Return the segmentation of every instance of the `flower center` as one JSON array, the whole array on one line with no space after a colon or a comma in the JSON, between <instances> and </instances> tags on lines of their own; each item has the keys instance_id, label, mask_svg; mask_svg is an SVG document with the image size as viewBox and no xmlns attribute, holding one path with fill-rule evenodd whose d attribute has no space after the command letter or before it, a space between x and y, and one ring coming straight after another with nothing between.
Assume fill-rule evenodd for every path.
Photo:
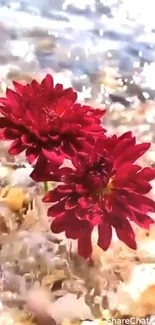
<instances>
[{"instance_id":1,"label":"flower center","mask_svg":"<svg viewBox=\"0 0 155 325\"><path fill-rule=\"evenodd\" d=\"M106 187L107 188L101 188L98 190L97 190L96 194L98 195L99 199L100 200L104 199L102 198L111 194L114 188L112 179L110 179Z\"/></svg>"}]
</instances>

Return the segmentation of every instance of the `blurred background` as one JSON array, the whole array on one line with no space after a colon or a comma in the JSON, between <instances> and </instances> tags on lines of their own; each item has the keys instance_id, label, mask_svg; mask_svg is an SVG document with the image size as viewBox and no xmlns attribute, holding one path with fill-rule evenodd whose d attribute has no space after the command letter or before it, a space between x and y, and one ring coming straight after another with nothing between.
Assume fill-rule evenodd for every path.
<instances>
[{"instance_id":1,"label":"blurred background","mask_svg":"<svg viewBox=\"0 0 155 325\"><path fill-rule=\"evenodd\" d=\"M96 106L106 105L112 113L111 118L116 128L118 119L122 126L127 123L134 126L134 119L138 117L138 124L145 124L154 122L155 74L155 20L154 15L155 4L154 0L135 1L129 0L19 0L0 0L0 91L5 92L6 85L10 85L13 79L29 82L34 78L39 79L49 72L55 75L55 80L64 83L66 87L71 85L78 91L80 101L85 101ZM148 134L148 125L143 132ZM119 119L116 113L119 112ZM137 119L135 123L137 129Z\"/></svg>"}]
</instances>

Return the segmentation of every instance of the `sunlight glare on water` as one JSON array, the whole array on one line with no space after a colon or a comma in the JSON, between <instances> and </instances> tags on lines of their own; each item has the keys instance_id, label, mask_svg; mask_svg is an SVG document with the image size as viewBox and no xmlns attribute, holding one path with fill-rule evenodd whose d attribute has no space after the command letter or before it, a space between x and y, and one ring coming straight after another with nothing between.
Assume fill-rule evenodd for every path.
<instances>
[{"instance_id":1,"label":"sunlight glare on water","mask_svg":"<svg viewBox=\"0 0 155 325\"><path fill-rule=\"evenodd\" d=\"M97 98L103 86L98 85L98 77L101 84L102 82L102 77L100 77L107 67L114 69L114 73L117 73L124 78L130 79L134 76L135 80L139 80L140 85L144 84L154 90L151 70L155 61L155 22L154 15L155 4L154 0L86 0L44 0L44 3L40 0L10 0L0 0L0 43L1 41L0 56L1 60L0 67L1 76L13 68L19 75L20 71L27 73L34 74L39 73L44 70L51 69L57 73L63 73L65 77L68 76L75 89L80 91L84 88L86 95L91 88L93 88L90 97ZM152 98L155 95L151 93Z\"/></svg>"},{"instance_id":2,"label":"sunlight glare on water","mask_svg":"<svg viewBox=\"0 0 155 325\"><path fill-rule=\"evenodd\" d=\"M149 0L145 1L137 0L134 1L130 0L123 0L118 2L119 4L118 14L120 15L120 18L126 16L128 20L129 19L134 20L138 23L136 24L141 24L145 26L148 30L149 26L150 28L154 28L155 26L154 12L155 8L155 1L153 0ZM109 3L109 1L106 2Z\"/></svg>"}]
</instances>

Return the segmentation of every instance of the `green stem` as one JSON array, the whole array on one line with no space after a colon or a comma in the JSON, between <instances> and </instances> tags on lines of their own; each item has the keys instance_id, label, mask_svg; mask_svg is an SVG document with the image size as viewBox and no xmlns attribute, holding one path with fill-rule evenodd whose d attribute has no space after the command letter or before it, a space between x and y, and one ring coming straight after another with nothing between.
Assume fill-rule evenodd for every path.
<instances>
[{"instance_id":1,"label":"green stem","mask_svg":"<svg viewBox=\"0 0 155 325\"><path fill-rule=\"evenodd\" d=\"M48 192L49 189L48 182L44 182L44 188L45 192Z\"/></svg>"}]
</instances>

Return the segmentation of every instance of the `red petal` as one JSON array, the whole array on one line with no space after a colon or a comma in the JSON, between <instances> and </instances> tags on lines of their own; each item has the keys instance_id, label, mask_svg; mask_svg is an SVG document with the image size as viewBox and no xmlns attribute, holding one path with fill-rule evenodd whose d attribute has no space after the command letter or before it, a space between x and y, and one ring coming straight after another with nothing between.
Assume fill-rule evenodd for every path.
<instances>
[{"instance_id":1,"label":"red petal","mask_svg":"<svg viewBox=\"0 0 155 325\"><path fill-rule=\"evenodd\" d=\"M149 181L153 180L155 177L155 170L154 170L151 168L147 167L143 169L137 174L144 179L144 180Z\"/></svg>"},{"instance_id":2,"label":"red petal","mask_svg":"<svg viewBox=\"0 0 155 325\"><path fill-rule=\"evenodd\" d=\"M104 116L107 111L106 109L95 109L95 116L99 117L99 118L103 117L103 114Z\"/></svg>"},{"instance_id":3,"label":"red petal","mask_svg":"<svg viewBox=\"0 0 155 325\"><path fill-rule=\"evenodd\" d=\"M61 116L70 105L70 102L65 99L64 98L63 96L62 98L60 98L58 99L56 104L55 111L57 115Z\"/></svg>"},{"instance_id":4,"label":"red petal","mask_svg":"<svg viewBox=\"0 0 155 325\"><path fill-rule=\"evenodd\" d=\"M64 167L60 169L57 171L58 179L59 177L59 182L67 183L71 183L73 182L75 178L75 174L73 170L71 168L67 167Z\"/></svg>"},{"instance_id":5,"label":"red petal","mask_svg":"<svg viewBox=\"0 0 155 325\"><path fill-rule=\"evenodd\" d=\"M147 214L142 211L139 210L133 207L132 208L134 215L134 222L138 224L141 227L145 229L149 229L151 224L154 224L154 220L152 219L148 216L147 215Z\"/></svg>"},{"instance_id":6,"label":"red petal","mask_svg":"<svg viewBox=\"0 0 155 325\"><path fill-rule=\"evenodd\" d=\"M136 208L143 211L144 212L149 212L147 211L154 212L155 212L155 202L151 199L143 195L135 193L129 193L129 192L125 194L129 205L132 207L135 207L136 205Z\"/></svg>"},{"instance_id":7,"label":"red petal","mask_svg":"<svg viewBox=\"0 0 155 325\"><path fill-rule=\"evenodd\" d=\"M57 195L58 195L57 191L53 190L49 191L45 194L45 195L42 200L44 203L48 203L57 202L60 200L58 198L57 200Z\"/></svg>"},{"instance_id":8,"label":"red petal","mask_svg":"<svg viewBox=\"0 0 155 325\"><path fill-rule=\"evenodd\" d=\"M67 159L71 157L71 158L77 154L76 149L72 144L73 143L67 142L69 141L64 141L63 146L61 148L62 153L63 151L64 157L68 158Z\"/></svg>"},{"instance_id":9,"label":"red petal","mask_svg":"<svg viewBox=\"0 0 155 325\"><path fill-rule=\"evenodd\" d=\"M63 93L64 96L67 96L68 100L69 99L74 103L76 101L77 97L77 93L74 91L73 90L71 87L69 88L64 90Z\"/></svg>"},{"instance_id":10,"label":"red petal","mask_svg":"<svg viewBox=\"0 0 155 325\"><path fill-rule=\"evenodd\" d=\"M0 128L2 128L2 129L7 127L8 128L16 129L16 125L11 121L7 118L5 117L0 117Z\"/></svg>"},{"instance_id":11,"label":"red petal","mask_svg":"<svg viewBox=\"0 0 155 325\"><path fill-rule=\"evenodd\" d=\"M150 211L151 212L155 212L155 202L151 199L145 196L142 196L141 199L141 206L142 210L146 212Z\"/></svg>"},{"instance_id":12,"label":"red petal","mask_svg":"<svg viewBox=\"0 0 155 325\"><path fill-rule=\"evenodd\" d=\"M127 139L129 138L126 139L126 137L123 141L119 142L114 151L114 154L117 159L118 156L118 161L120 158L121 160L122 154L124 158L124 152L128 151L131 146L133 147L134 143L133 144L133 139L131 138Z\"/></svg>"},{"instance_id":13,"label":"red petal","mask_svg":"<svg viewBox=\"0 0 155 325\"><path fill-rule=\"evenodd\" d=\"M23 134L21 138L24 145L25 144L27 146L31 146L32 148L33 143L32 138L30 134Z\"/></svg>"},{"instance_id":14,"label":"red petal","mask_svg":"<svg viewBox=\"0 0 155 325\"><path fill-rule=\"evenodd\" d=\"M95 117L99 119L106 113L106 109L101 109L97 108L99 109L92 108L92 107L87 105L83 105L82 108L84 110L88 113L86 114L89 115L91 114Z\"/></svg>"},{"instance_id":15,"label":"red petal","mask_svg":"<svg viewBox=\"0 0 155 325\"><path fill-rule=\"evenodd\" d=\"M52 161L50 162L58 166L59 166L63 163L64 159L64 157L62 155L58 154L57 154L51 150L43 149L42 150L43 154L46 158L47 160Z\"/></svg>"},{"instance_id":16,"label":"red petal","mask_svg":"<svg viewBox=\"0 0 155 325\"><path fill-rule=\"evenodd\" d=\"M118 238L122 241L129 247L132 249L136 250L137 249L137 245L135 239L135 234L130 224L127 219L120 219L122 220L118 220L118 223L115 229L116 229L116 231Z\"/></svg>"},{"instance_id":17,"label":"red petal","mask_svg":"<svg viewBox=\"0 0 155 325\"><path fill-rule=\"evenodd\" d=\"M73 227L75 226L71 227L70 225L70 228L66 229L65 234L67 238L76 239L78 239L79 235L77 228Z\"/></svg>"},{"instance_id":18,"label":"red petal","mask_svg":"<svg viewBox=\"0 0 155 325\"><path fill-rule=\"evenodd\" d=\"M28 149L27 147L26 153L26 157L29 163L32 164L37 158L40 152L40 149L37 147L29 147ZM40 171L43 166L41 163L38 167L40 169L39 172L40 174Z\"/></svg>"},{"instance_id":19,"label":"red petal","mask_svg":"<svg viewBox=\"0 0 155 325\"><path fill-rule=\"evenodd\" d=\"M38 157L34 170L30 175L33 180L38 182L55 181L60 182L60 178L58 172L57 166L51 164L51 163L52 162L48 163L47 159L38 152L39 157ZM29 149L30 148L26 149L29 150ZM42 173L39 172L42 171Z\"/></svg>"},{"instance_id":20,"label":"red petal","mask_svg":"<svg viewBox=\"0 0 155 325\"><path fill-rule=\"evenodd\" d=\"M58 93L59 92L63 91L63 85L58 83L58 84L55 85L55 89Z\"/></svg>"},{"instance_id":21,"label":"red petal","mask_svg":"<svg viewBox=\"0 0 155 325\"><path fill-rule=\"evenodd\" d=\"M41 84L44 89L51 90L53 89L53 77L49 74L47 74L47 75L43 80L41 83Z\"/></svg>"},{"instance_id":22,"label":"red petal","mask_svg":"<svg viewBox=\"0 0 155 325\"><path fill-rule=\"evenodd\" d=\"M86 259L91 256L92 251L92 247L91 238L92 229L87 229L89 230L82 231L79 237L78 242L78 251L79 255L85 258Z\"/></svg>"},{"instance_id":23,"label":"red petal","mask_svg":"<svg viewBox=\"0 0 155 325\"><path fill-rule=\"evenodd\" d=\"M97 155L98 155L98 153L102 154L104 150L103 147L104 149L104 143L102 139L97 139L95 143L94 150L91 150L90 155L91 153L91 158L93 163L94 161L95 160Z\"/></svg>"},{"instance_id":24,"label":"red petal","mask_svg":"<svg viewBox=\"0 0 155 325\"><path fill-rule=\"evenodd\" d=\"M0 138L3 140L13 140L19 137L20 135L19 131L14 129L5 128L1 130L0 131Z\"/></svg>"},{"instance_id":25,"label":"red petal","mask_svg":"<svg viewBox=\"0 0 155 325\"><path fill-rule=\"evenodd\" d=\"M34 92L33 88L29 82L28 84L24 85L23 91L23 95L27 97L28 96L34 96Z\"/></svg>"},{"instance_id":26,"label":"red petal","mask_svg":"<svg viewBox=\"0 0 155 325\"><path fill-rule=\"evenodd\" d=\"M124 139L128 138L132 139L130 138L134 139L136 138L133 138L132 133L133 132L129 131L125 133L119 137L119 141Z\"/></svg>"},{"instance_id":27,"label":"red petal","mask_svg":"<svg viewBox=\"0 0 155 325\"><path fill-rule=\"evenodd\" d=\"M74 155L72 158L72 162L73 166L77 169L75 170L80 170L82 167L82 162L83 162L81 158L82 157L77 156L79 155ZM83 160L85 161L84 158Z\"/></svg>"},{"instance_id":28,"label":"red petal","mask_svg":"<svg viewBox=\"0 0 155 325\"><path fill-rule=\"evenodd\" d=\"M40 170L39 172L38 169L36 171L36 166L33 171L30 175L31 178L36 182L48 182L50 181L55 182L59 182L59 179L57 175L53 174L43 173L45 174L40 174Z\"/></svg>"},{"instance_id":29,"label":"red petal","mask_svg":"<svg viewBox=\"0 0 155 325\"><path fill-rule=\"evenodd\" d=\"M64 197L63 194L58 192L56 187L55 189L47 192L44 197L43 200L44 203L49 203L49 202L51 203L58 202Z\"/></svg>"},{"instance_id":30,"label":"red petal","mask_svg":"<svg viewBox=\"0 0 155 325\"><path fill-rule=\"evenodd\" d=\"M49 137L51 140L56 142L60 140L60 135L49 135Z\"/></svg>"},{"instance_id":31,"label":"red petal","mask_svg":"<svg viewBox=\"0 0 155 325\"><path fill-rule=\"evenodd\" d=\"M98 233L99 237L97 245L98 244L105 252L109 247L111 242L112 236L112 229L111 225L106 222L104 222L103 225L98 226Z\"/></svg>"},{"instance_id":32,"label":"red petal","mask_svg":"<svg viewBox=\"0 0 155 325\"><path fill-rule=\"evenodd\" d=\"M21 100L21 99L20 95L13 91L14 90L8 89L7 88L6 94L8 101L8 102L11 106L12 110L12 115L16 117L21 117L21 114L25 112L23 112L21 110L21 106L19 105Z\"/></svg>"},{"instance_id":33,"label":"red petal","mask_svg":"<svg viewBox=\"0 0 155 325\"><path fill-rule=\"evenodd\" d=\"M59 185L57 188L57 190L58 192L63 194L64 195L68 195L72 193L73 191L73 186L65 185Z\"/></svg>"},{"instance_id":34,"label":"red petal","mask_svg":"<svg viewBox=\"0 0 155 325\"><path fill-rule=\"evenodd\" d=\"M118 168L115 175L114 179L114 183L117 187L121 182L122 185L122 181L126 180L129 181L129 176L133 174L135 178L136 171L137 173L141 168L140 166L134 165L133 165L129 162L130 163L126 163L121 166L121 168Z\"/></svg>"},{"instance_id":35,"label":"red petal","mask_svg":"<svg viewBox=\"0 0 155 325\"><path fill-rule=\"evenodd\" d=\"M86 195L84 194L88 193L88 189L85 188L84 185L80 184L76 184L75 189L77 194L78 193L80 195Z\"/></svg>"},{"instance_id":36,"label":"red petal","mask_svg":"<svg viewBox=\"0 0 155 325\"><path fill-rule=\"evenodd\" d=\"M65 207L66 199L63 200L55 204L48 209L48 216L55 218L56 216L56 218L62 216L60 215L65 215Z\"/></svg>"},{"instance_id":37,"label":"red petal","mask_svg":"<svg viewBox=\"0 0 155 325\"><path fill-rule=\"evenodd\" d=\"M17 93L19 93L20 95L24 92L23 91L24 86L21 84L17 82L13 81L13 84Z\"/></svg>"},{"instance_id":38,"label":"red petal","mask_svg":"<svg viewBox=\"0 0 155 325\"><path fill-rule=\"evenodd\" d=\"M124 162L125 161L131 162L133 163L145 153L150 147L150 143L144 143L136 145L132 148L129 149L131 150L125 151L119 156L121 157L116 158L115 162L117 166Z\"/></svg>"},{"instance_id":39,"label":"red petal","mask_svg":"<svg viewBox=\"0 0 155 325\"><path fill-rule=\"evenodd\" d=\"M84 126L84 131L87 136L88 133L92 134L90 133L94 133L103 132L103 130L100 125L95 124L93 125L89 125L85 127Z\"/></svg>"},{"instance_id":40,"label":"red petal","mask_svg":"<svg viewBox=\"0 0 155 325\"><path fill-rule=\"evenodd\" d=\"M116 191L112 193L111 198L113 210L113 215L118 215L122 217L123 218L125 217L133 219L133 213L131 208L130 205L129 205L125 195L124 196L119 193L119 190L117 193ZM111 221L112 226L117 227L117 218L114 217Z\"/></svg>"},{"instance_id":41,"label":"red petal","mask_svg":"<svg viewBox=\"0 0 155 325\"><path fill-rule=\"evenodd\" d=\"M143 180L135 179L135 186L136 184L135 188L134 185L133 188L137 189L135 190L138 192L143 194L147 194L152 188L152 187L148 182L148 181ZM130 187L132 188L132 186Z\"/></svg>"},{"instance_id":42,"label":"red petal","mask_svg":"<svg viewBox=\"0 0 155 325\"><path fill-rule=\"evenodd\" d=\"M131 156L133 155L132 160L132 162L134 162L138 159L150 148L151 144L149 143L144 143L136 145L135 149L133 151L132 149Z\"/></svg>"},{"instance_id":43,"label":"red petal","mask_svg":"<svg viewBox=\"0 0 155 325\"><path fill-rule=\"evenodd\" d=\"M21 140L22 139L16 139L18 140L14 140L9 150L9 154L12 155L17 155L24 151L26 149L25 144L24 146Z\"/></svg>"},{"instance_id":44,"label":"red petal","mask_svg":"<svg viewBox=\"0 0 155 325\"><path fill-rule=\"evenodd\" d=\"M6 111L7 114L8 113L8 117L9 116L9 112L7 112L8 111L6 110L10 111L10 106L8 102L8 99L6 98L1 97L0 99L0 103L5 106L0 106L0 110L2 114Z\"/></svg>"},{"instance_id":45,"label":"red petal","mask_svg":"<svg viewBox=\"0 0 155 325\"><path fill-rule=\"evenodd\" d=\"M36 93L40 94L41 90L40 84L35 80L34 79L31 83L31 85L33 89Z\"/></svg>"},{"instance_id":46,"label":"red petal","mask_svg":"<svg viewBox=\"0 0 155 325\"><path fill-rule=\"evenodd\" d=\"M76 198L71 197L69 198L68 198L66 202L65 207L66 210L70 210L74 209L77 205L77 201Z\"/></svg>"},{"instance_id":47,"label":"red petal","mask_svg":"<svg viewBox=\"0 0 155 325\"><path fill-rule=\"evenodd\" d=\"M59 185L58 187L53 190L46 193L46 194L43 199L43 202L57 202L66 197L71 193L73 192L72 188L68 188L67 186ZM66 205L67 205L68 200L71 200L69 199L71 198L67 199L65 207L67 209ZM60 191L60 187L64 187L63 190L64 191Z\"/></svg>"},{"instance_id":48,"label":"red petal","mask_svg":"<svg viewBox=\"0 0 155 325\"><path fill-rule=\"evenodd\" d=\"M61 216L60 216L54 220L53 221L51 225L51 229L53 233L60 233L65 231L67 226L68 226L68 218L64 218L66 217L63 215Z\"/></svg>"},{"instance_id":49,"label":"red petal","mask_svg":"<svg viewBox=\"0 0 155 325\"><path fill-rule=\"evenodd\" d=\"M13 118L11 114L12 109L8 103L4 106L0 106L0 113L6 117L8 120L10 117L10 122L11 124L11 120L13 120ZM0 102L2 102L2 101L0 98Z\"/></svg>"},{"instance_id":50,"label":"red petal","mask_svg":"<svg viewBox=\"0 0 155 325\"><path fill-rule=\"evenodd\" d=\"M7 99L11 101L9 102L17 103L19 103L17 102L21 99L20 98L19 94L18 94L14 91L11 89L7 88L6 93Z\"/></svg>"},{"instance_id":51,"label":"red petal","mask_svg":"<svg viewBox=\"0 0 155 325\"><path fill-rule=\"evenodd\" d=\"M78 199L78 203L81 208L84 209L88 208L90 204L88 200L88 198L84 197L82 197Z\"/></svg>"}]
</instances>

